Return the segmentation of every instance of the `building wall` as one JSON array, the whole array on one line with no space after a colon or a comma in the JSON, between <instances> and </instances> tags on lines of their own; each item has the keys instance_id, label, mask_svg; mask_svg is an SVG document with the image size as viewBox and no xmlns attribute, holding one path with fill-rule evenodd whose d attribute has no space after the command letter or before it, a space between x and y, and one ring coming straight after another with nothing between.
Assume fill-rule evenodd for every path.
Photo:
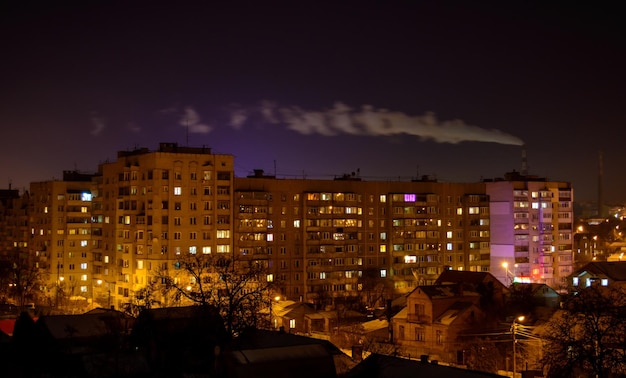
<instances>
[{"instance_id":1,"label":"building wall","mask_svg":"<svg viewBox=\"0 0 626 378\"><path fill-rule=\"evenodd\" d=\"M492 247L491 261L492 271L507 286L514 280L525 282L545 283L556 289L564 289L567 285L566 278L573 270L573 237L574 233L573 204L573 190L570 184L565 182L554 182L523 176L517 176L508 181L490 182L486 183L486 190L491 199L492 216L491 221Z\"/></svg>"},{"instance_id":2,"label":"building wall","mask_svg":"<svg viewBox=\"0 0 626 378\"><path fill-rule=\"evenodd\" d=\"M156 272L163 273L176 269L175 264L180 254L193 253L232 253L233 185L233 159L231 155L212 154L209 149L179 147L174 144L161 144L158 151L139 150L120 154L115 162L102 164L99 169L102 175L99 196L101 201L102 235L101 249L97 253L102 255L101 268L95 278L104 291L112 290L113 303L119 306L130 301L134 292L146 286ZM163 303L170 306L175 303Z\"/></svg>"},{"instance_id":3,"label":"building wall","mask_svg":"<svg viewBox=\"0 0 626 378\"><path fill-rule=\"evenodd\" d=\"M487 272L489 268L489 212L483 184L454 184L425 181L415 182L368 182L357 180L318 180L278 179L262 176L235 179L236 226L235 252L245 255L256 254L267 256L277 279L284 283L284 294L290 299L329 303L351 297L358 298L372 281L387 279L389 288L387 295L407 293L419 284L432 283L445 268Z\"/></svg>"},{"instance_id":4,"label":"building wall","mask_svg":"<svg viewBox=\"0 0 626 378\"><path fill-rule=\"evenodd\" d=\"M179 253L226 253L241 259L265 260L273 279L281 283L281 293L285 298L331 305L360 298L372 305L381 305L392 296L406 294L419 285L432 284L444 269L491 272L509 285L507 278L520 277L557 287L572 269L572 190L570 184L516 177L507 180L482 183L441 183L426 179L411 182L389 181L362 181L356 175L334 180L280 179L258 172L246 178L234 177L234 160L231 155L213 154L210 149L184 147L165 142L155 151L144 149L119 152L116 161L101 164L97 175L84 182L84 176L31 184L30 204L32 241L29 246L49 275L48 288L72 281L76 293L118 306L129 301L133 293L142 288L152 279L154 271L173 270ZM81 193L91 193L91 200L86 202ZM502 262L508 262L508 270L502 269Z\"/></svg>"}]
</instances>

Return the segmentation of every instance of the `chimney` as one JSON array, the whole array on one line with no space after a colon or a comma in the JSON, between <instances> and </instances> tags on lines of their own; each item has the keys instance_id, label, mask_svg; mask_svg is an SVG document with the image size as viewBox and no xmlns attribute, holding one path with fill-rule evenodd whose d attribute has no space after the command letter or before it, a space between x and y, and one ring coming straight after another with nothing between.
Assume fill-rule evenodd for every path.
<instances>
[{"instance_id":1,"label":"chimney","mask_svg":"<svg viewBox=\"0 0 626 378\"><path fill-rule=\"evenodd\" d=\"M524 176L528 175L528 166L527 161L526 146L524 143L522 146L522 159L521 174Z\"/></svg>"}]
</instances>

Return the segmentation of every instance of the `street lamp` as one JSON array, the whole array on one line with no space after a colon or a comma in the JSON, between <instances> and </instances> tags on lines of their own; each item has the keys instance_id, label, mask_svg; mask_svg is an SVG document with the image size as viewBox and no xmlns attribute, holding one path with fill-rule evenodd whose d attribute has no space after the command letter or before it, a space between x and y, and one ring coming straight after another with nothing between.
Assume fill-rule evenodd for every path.
<instances>
[{"instance_id":1,"label":"street lamp","mask_svg":"<svg viewBox=\"0 0 626 378\"><path fill-rule=\"evenodd\" d=\"M501 264L504 269L504 273L505 273L503 282L506 286L507 282L508 276L508 263L506 261Z\"/></svg>"},{"instance_id":2,"label":"street lamp","mask_svg":"<svg viewBox=\"0 0 626 378\"><path fill-rule=\"evenodd\" d=\"M516 321L520 322L524 321L525 317L523 316L519 316L516 318L514 318L511 329L513 342L513 378L517 377L516 376L516 335L517 329L518 323L517 325Z\"/></svg>"}]
</instances>

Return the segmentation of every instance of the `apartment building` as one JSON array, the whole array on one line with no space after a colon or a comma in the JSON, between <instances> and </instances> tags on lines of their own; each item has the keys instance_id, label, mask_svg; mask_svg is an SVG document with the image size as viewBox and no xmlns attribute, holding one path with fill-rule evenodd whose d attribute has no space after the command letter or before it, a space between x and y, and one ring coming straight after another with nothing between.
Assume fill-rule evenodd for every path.
<instances>
[{"instance_id":1,"label":"apartment building","mask_svg":"<svg viewBox=\"0 0 626 378\"><path fill-rule=\"evenodd\" d=\"M29 216L30 240L29 247L31 255L45 274L42 275L42 290L50 305L57 305L61 301L78 300L92 298L93 253L92 226L92 193L94 189L92 181L93 175L83 174L72 171L65 171L61 180L34 182L30 184Z\"/></svg>"},{"instance_id":2,"label":"apartment building","mask_svg":"<svg viewBox=\"0 0 626 378\"><path fill-rule=\"evenodd\" d=\"M213 154L209 148L181 147L174 143L161 143L158 150L152 151L145 148L118 152L117 161L100 164L98 176L97 195L94 199L94 227L97 231L96 246L93 250L94 262L94 286L97 296L118 307L130 301L134 293L147 285L156 272L163 274L174 268L181 254L194 253L232 253L233 183L233 155Z\"/></svg>"},{"instance_id":3,"label":"apartment building","mask_svg":"<svg viewBox=\"0 0 626 378\"><path fill-rule=\"evenodd\" d=\"M259 255L269 259L272 272L283 288L285 298L325 304L360 298L368 302L382 301L396 295L408 293L418 285L433 283L444 269L486 271L490 269L489 246L489 201L483 183L460 184L456 183L441 183L426 179L409 182L367 182L353 176L346 176L333 180L277 179L258 170L255 175L235 179L235 228L234 253L241 255Z\"/></svg>"},{"instance_id":4,"label":"apartment building","mask_svg":"<svg viewBox=\"0 0 626 378\"><path fill-rule=\"evenodd\" d=\"M570 183L549 181L543 178L512 172L505 175L504 179L486 182L486 193L490 198L491 232L491 272L507 285L515 281L521 282L544 283L556 290L564 291L567 287L567 277L572 273L574 260L572 247L574 239L573 189Z\"/></svg>"},{"instance_id":5,"label":"apartment building","mask_svg":"<svg viewBox=\"0 0 626 378\"><path fill-rule=\"evenodd\" d=\"M118 307L132 300L133 295L161 274L175 269L182 253L224 254L240 260L264 260L270 272L268 279L277 281L283 298L326 305L359 299L371 305L383 304L385 299L411 292L416 286L433 284L441 272L448 269L477 272L490 272L507 285L516 280L559 285L571 270L572 209L573 191L569 183L554 182L509 173L504 179L473 183L444 183L424 177L411 181L363 181L357 174L345 175L332 180L280 179L259 170L247 177L234 177L234 156L214 153L208 148L183 147L173 143L161 143L156 151L145 148L119 152L115 161L102 163L94 176L65 172L64 179L32 183L28 200L28 247L47 274L45 291L53 304L59 297L81 299Z\"/></svg>"}]
</instances>

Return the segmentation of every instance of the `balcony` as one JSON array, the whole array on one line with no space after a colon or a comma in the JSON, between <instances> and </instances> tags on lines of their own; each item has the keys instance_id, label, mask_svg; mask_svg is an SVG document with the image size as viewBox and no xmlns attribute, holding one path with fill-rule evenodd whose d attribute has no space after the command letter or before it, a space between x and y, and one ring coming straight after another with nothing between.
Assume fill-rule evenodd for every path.
<instances>
[{"instance_id":1,"label":"balcony","mask_svg":"<svg viewBox=\"0 0 626 378\"><path fill-rule=\"evenodd\" d=\"M430 323L430 316L422 314L407 314L407 321L411 323L418 323L422 324L426 323Z\"/></svg>"}]
</instances>

